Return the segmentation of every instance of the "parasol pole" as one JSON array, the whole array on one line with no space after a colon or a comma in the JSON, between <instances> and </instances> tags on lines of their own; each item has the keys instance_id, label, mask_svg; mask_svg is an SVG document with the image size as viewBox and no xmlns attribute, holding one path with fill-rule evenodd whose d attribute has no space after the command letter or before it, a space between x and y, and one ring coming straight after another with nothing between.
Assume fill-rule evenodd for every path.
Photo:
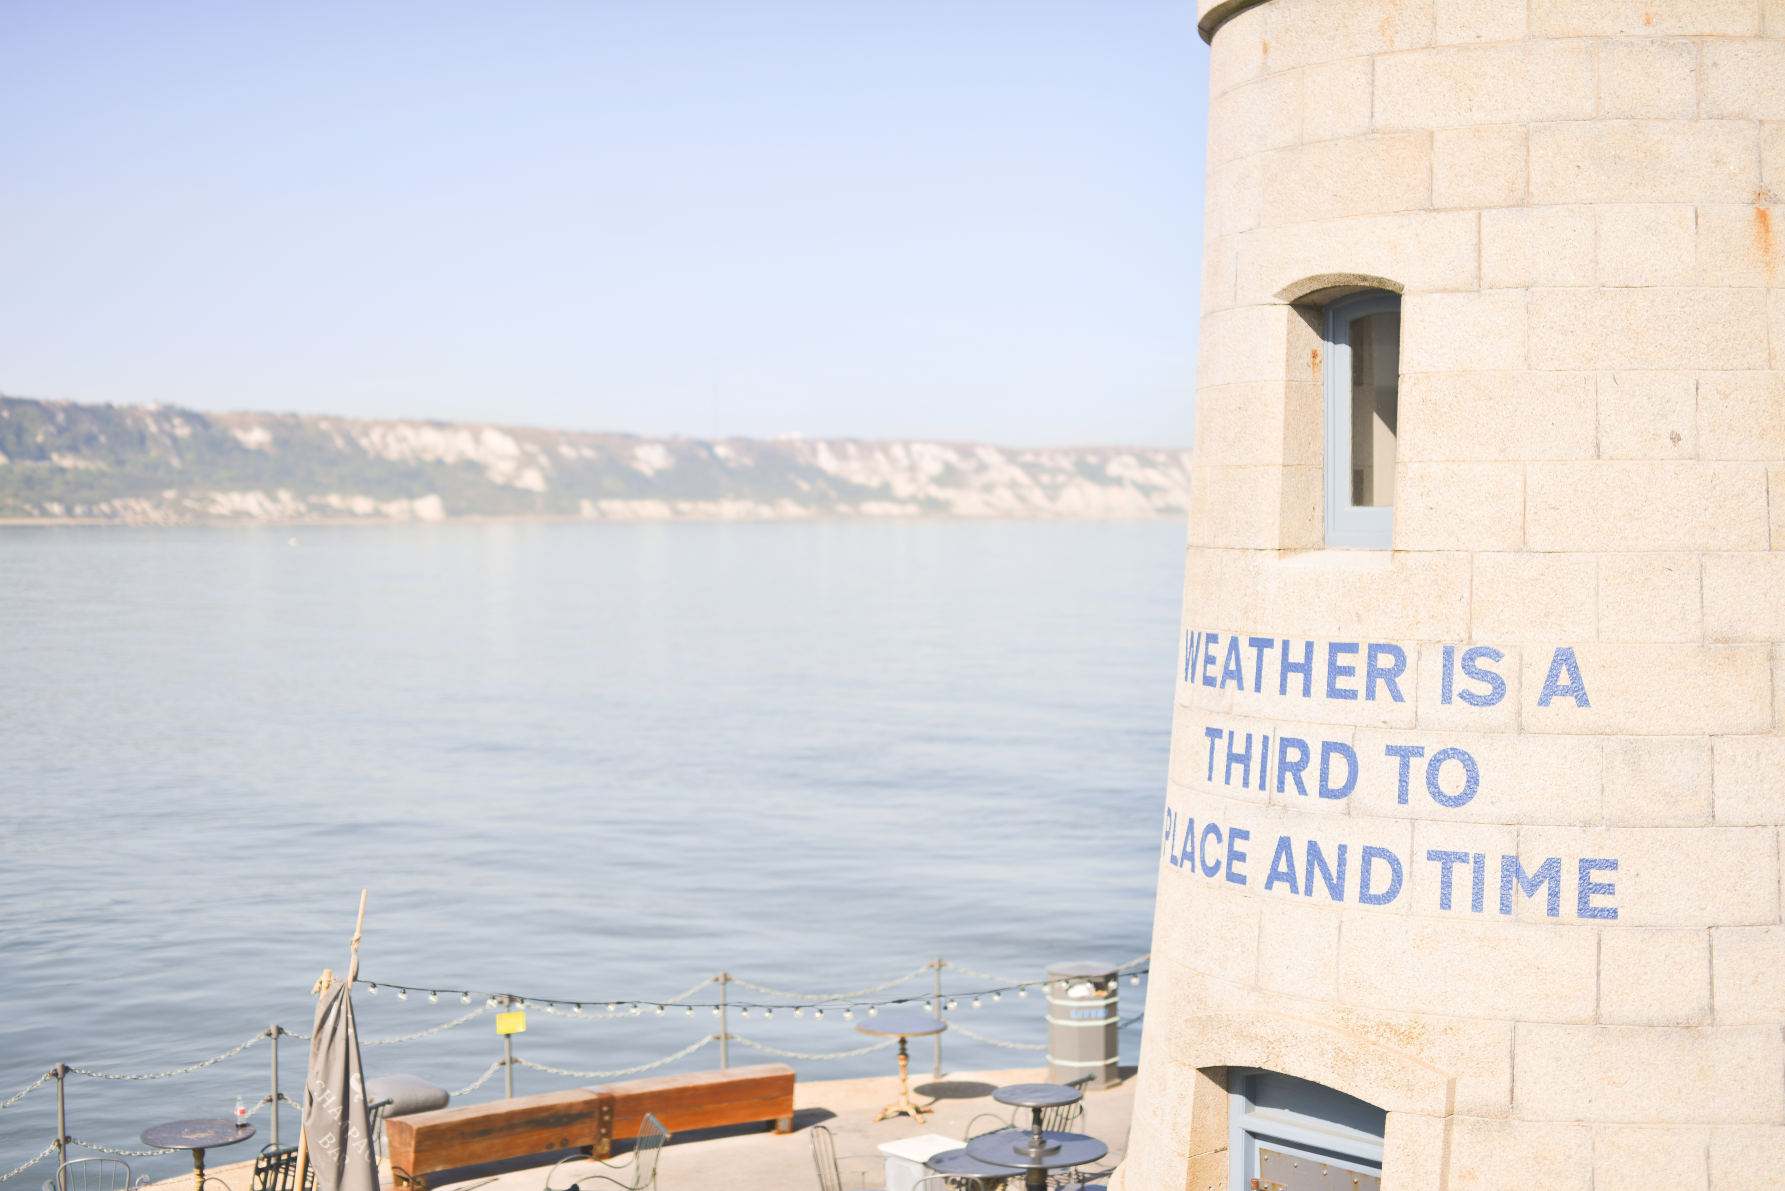
<instances>
[{"instance_id":1,"label":"parasol pole","mask_svg":"<svg viewBox=\"0 0 1785 1191\"><path fill-rule=\"evenodd\" d=\"M367 899L367 890L362 889L355 929L350 945L350 959L347 978L349 986L356 981L359 964L359 949Z\"/></svg>"},{"instance_id":2,"label":"parasol pole","mask_svg":"<svg viewBox=\"0 0 1785 1191\"><path fill-rule=\"evenodd\" d=\"M297 1155L295 1191L305 1191L307 1171L307 1134L303 1127L304 1110L307 1106L309 1098L308 1090L309 1074L307 1066L304 1094L299 1104L300 1118L300 1130ZM357 978L359 958L359 950L368 891L362 888L354 934L350 943L350 956L347 980L349 988ZM325 969L312 990L313 995L320 995L330 988L334 979L332 969Z\"/></svg>"}]
</instances>

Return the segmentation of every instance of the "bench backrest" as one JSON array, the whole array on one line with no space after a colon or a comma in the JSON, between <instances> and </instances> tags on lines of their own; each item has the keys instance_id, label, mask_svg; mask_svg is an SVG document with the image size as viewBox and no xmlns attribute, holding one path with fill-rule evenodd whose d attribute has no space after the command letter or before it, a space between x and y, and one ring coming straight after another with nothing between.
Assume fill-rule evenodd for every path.
<instances>
[{"instance_id":1,"label":"bench backrest","mask_svg":"<svg viewBox=\"0 0 1785 1191\"><path fill-rule=\"evenodd\" d=\"M388 1119L385 1123L391 1167L416 1175L488 1161L550 1151L598 1146L604 1137L612 1135L611 1099L603 1093L587 1089L574 1089L474 1105L459 1106Z\"/></svg>"},{"instance_id":2,"label":"bench backrest","mask_svg":"<svg viewBox=\"0 0 1785 1191\"><path fill-rule=\"evenodd\" d=\"M736 1068L651 1077L607 1084L593 1090L613 1097L612 1139L635 1136L646 1113L652 1114L672 1133L714 1126L773 1120L793 1114L794 1069L784 1064L763 1064Z\"/></svg>"}]
</instances>

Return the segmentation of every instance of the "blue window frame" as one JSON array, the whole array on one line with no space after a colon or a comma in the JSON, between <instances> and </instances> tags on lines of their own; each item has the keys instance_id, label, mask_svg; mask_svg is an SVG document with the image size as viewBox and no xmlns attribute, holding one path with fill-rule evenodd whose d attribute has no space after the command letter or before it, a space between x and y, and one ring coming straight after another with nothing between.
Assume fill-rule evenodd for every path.
<instances>
[{"instance_id":1,"label":"blue window frame","mask_svg":"<svg viewBox=\"0 0 1785 1191\"><path fill-rule=\"evenodd\" d=\"M1230 1112L1230 1191L1251 1191L1277 1187L1317 1186L1335 1191L1379 1191L1386 1119L1384 1110L1320 1084L1265 1070L1233 1067L1229 1072Z\"/></svg>"},{"instance_id":2,"label":"blue window frame","mask_svg":"<svg viewBox=\"0 0 1785 1191\"><path fill-rule=\"evenodd\" d=\"M1400 331L1400 296L1382 291L1369 291L1332 302L1325 310L1325 538L1326 546L1387 549L1392 546L1396 450L1398 438L1398 391Z\"/></svg>"}]
</instances>

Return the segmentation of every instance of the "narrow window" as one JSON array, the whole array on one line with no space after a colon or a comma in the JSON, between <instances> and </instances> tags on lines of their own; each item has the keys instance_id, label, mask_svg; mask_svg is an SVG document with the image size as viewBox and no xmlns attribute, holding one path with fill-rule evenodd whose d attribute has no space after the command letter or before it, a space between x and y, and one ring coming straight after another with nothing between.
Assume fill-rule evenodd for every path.
<instances>
[{"instance_id":1,"label":"narrow window","mask_svg":"<svg viewBox=\"0 0 1785 1191\"><path fill-rule=\"evenodd\" d=\"M1232 1067L1229 1072L1230 1190L1318 1188L1325 1191L1380 1191L1386 1117L1384 1110L1324 1086L1270 1071Z\"/></svg>"},{"instance_id":2,"label":"narrow window","mask_svg":"<svg viewBox=\"0 0 1785 1191\"><path fill-rule=\"evenodd\" d=\"M1396 294L1370 291L1333 302L1326 310L1326 545L1338 547L1390 548L1392 540L1398 410L1400 299Z\"/></svg>"}]
</instances>

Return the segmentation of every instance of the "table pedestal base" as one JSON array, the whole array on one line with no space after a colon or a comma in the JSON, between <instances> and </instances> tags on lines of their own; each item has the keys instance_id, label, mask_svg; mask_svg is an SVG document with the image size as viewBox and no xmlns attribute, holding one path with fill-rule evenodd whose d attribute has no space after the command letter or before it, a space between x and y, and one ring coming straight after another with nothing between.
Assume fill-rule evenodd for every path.
<instances>
[{"instance_id":1,"label":"table pedestal base","mask_svg":"<svg viewBox=\"0 0 1785 1191\"><path fill-rule=\"evenodd\" d=\"M899 1066L900 1090L899 1100L883 1109L875 1118L876 1122L900 1115L908 1116L921 1123L925 1113L931 1110L915 1104L910 1100L908 1086L908 1053L907 1040L902 1034L899 1038L898 1062Z\"/></svg>"}]
</instances>

